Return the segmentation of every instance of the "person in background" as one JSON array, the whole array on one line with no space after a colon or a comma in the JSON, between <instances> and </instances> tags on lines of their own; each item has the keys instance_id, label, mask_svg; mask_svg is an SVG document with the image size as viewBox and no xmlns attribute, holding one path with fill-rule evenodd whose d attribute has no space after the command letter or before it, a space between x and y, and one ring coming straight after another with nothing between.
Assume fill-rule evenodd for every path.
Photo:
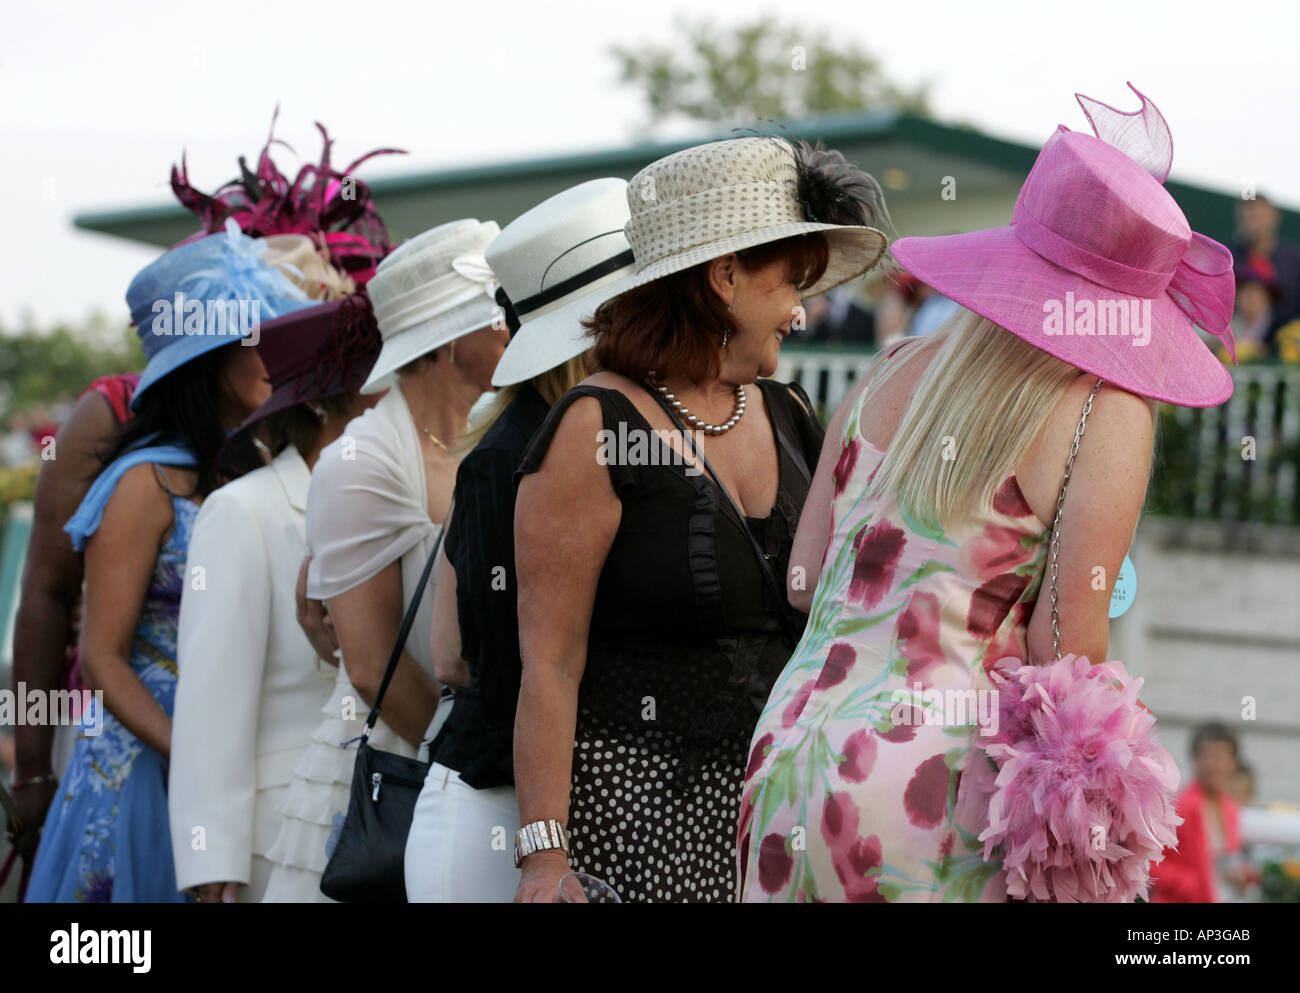
<instances>
[{"instance_id":1,"label":"person in background","mask_svg":"<svg viewBox=\"0 0 1300 993\"><path fill-rule=\"evenodd\" d=\"M836 288L806 305L810 311L816 303L824 303L822 317L807 341L831 346L852 345L873 345L876 339L875 315L870 307L864 305L862 281L855 281Z\"/></svg>"},{"instance_id":2,"label":"person in background","mask_svg":"<svg viewBox=\"0 0 1300 993\"><path fill-rule=\"evenodd\" d=\"M1230 778L1228 792L1241 810L1254 804L1256 787L1254 769L1250 764L1240 760Z\"/></svg>"},{"instance_id":3,"label":"person in background","mask_svg":"<svg viewBox=\"0 0 1300 993\"><path fill-rule=\"evenodd\" d=\"M320 886L331 831L346 813L356 753L353 745L373 703L406 610L448 512L460 456L455 449L473 403L491 387L491 378L509 337L504 325L497 329L496 281L482 254L499 229L495 223L464 219L439 226L404 243L382 262L367 286L384 344L361 393L388 391L376 405L348 424L342 437L324 448L313 472L307 504L308 599L325 603L342 656L333 693L297 765L282 804L280 830L267 856L274 864L263 902L325 902ZM411 758L438 731L453 706L438 704L443 690L435 674L431 652L434 582L428 583L369 745Z\"/></svg>"},{"instance_id":4,"label":"person in background","mask_svg":"<svg viewBox=\"0 0 1300 993\"><path fill-rule=\"evenodd\" d=\"M83 556L75 550L62 526L79 506L101 465L99 456L111 446L130 415L130 402L139 377L136 372L98 378L85 389L53 440L53 457L42 460L35 488L33 521L15 621L13 679L15 691L21 682L29 693L51 694L60 690L78 690L82 687L76 645L84 566ZM23 826L12 840L17 851L29 867L36 850L39 834L73 746L73 727L23 723L15 728L13 743L15 757L14 782L10 789Z\"/></svg>"},{"instance_id":5,"label":"person in background","mask_svg":"<svg viewBox=\"0 0 1300 993\"><path fill-rule=\"evenodd\" d=\"M521 669L513 533L515 506L514 474L531 439L556 401L589 374L589 339L581 323L632 268L632 254L622 230L629 216L625 180L609 178L589 181L548 199L511 222L488 246L486 260L503 285L497 295L515 332L491 380L499 389L483 420L465 439L473 448L460 465L434 596L433 658L439 678L458 687L455 707L430 749L431 766L417 805L406 849L406 887L411 902L511 901L518 879L511 852L494 845L494 832L503 825L511 836L518 827L512 748Z\"/></svg>"},{"instance_id":6,"label":"person in background","mask_svg":"<svg viewBox=\"0 0 1300 993\"><path fill-rule=\"evenodd\" d=\"M131 401L135 415L103 460L103 468L65 528L75 549L85 551L85 601L80 643L84 679L90 689L103 692L103 705L90 703L62 788L45 825L27 894L28 902L172 902L184 899L176 889L166 806L166 767L171 747L173 702L177 676L176 622L191 529L200 504L219 484L215 460L227 434L270 395L256 349L237 346L259 322L305 306L305 296L263 258L267 246L232 229L173 249L139 273L127 291L127 301L148 361Z\"/></svg>"},{"instance_id":7,"label":"person in background","mask_svg":"<svg viewBox=\"0 0 1300 993\"><path fill-rule=\"evenodd\" d=\"M1271 358L1275 352L1274 337L1278 327L1275 310L1280 298L1279 288L1275 280L1260 270L1254 263L1246 262L1235 266L1236 286L1236 297L1231 325L1236 339L1238 361ZM1219 352L1221 359L1228 360L1228 354L1220 347Z\"/></svg>"},{"instance_id":8,"label":"person in background","mask_svg":"<svg viewBox=\"0 0 1300 993\"><path fill-rule=\"evenodd\" d=\"M1240 856L1239 807L1231 792L1231 782L1239 762L1237 736L1223 724L1211 723L1200 726L1194 733L1190 749L1195 769L1195 780L1177 797L1177 813L1184 819L1177 829L1178 845L1164 852L1163 861L1152 866L1153 887L1151 897L1152 903L1212 903L1230 901L1251 883L1254 871Z\"/></svg>"},{"instance_id":9,"label":"person in background","mask_svg":"<svg viewBox=\"0 0 1300 993\"><path fill-rule=\"evenodd\" d=\"M915 292L915 308L907 332L909 337L917 337L927 335L935 331L962 309L958 304L924 283L918 283Z\"/></svg>"},{"instance_id":10,"label":"person in background","mask_svg":"<svg viewBox=\"0 0 1300 993\"><path fill-rule=\"evenodd\" d=\"M1257 194L1254 198L1242 200L1237 209L1238 239L1231 247L1234 260L1238 265L1249 265L1276 287L1275 317L1279 325L1300 317L1300 244L1279 237L1280 213L1266 196Z\"/></svg>"},{"instance_id":11,"label":"person in background","mask_svg":"<svg viewBox=\"0 0 1300 993\"><path fill-rule=\"evenodd\" d=\"M878 349L886 348L906 336L917 301L919 280L906 272L897 271L882 275L877 272L866 277L879 283L875 312L876 344Z\"/></svg>"},{"instance_id":12,"label":"person in background","mask_svg":"<svg viewBox=\"0 0 1300 993\"><path fill-rule=\"evenodd\" d=\"M273 395L241 425L240 434L263 428L273 461L216 490L200 509L190 543L186 572L202 571L204 583L188 585L181 599L177 643L179 669L168 799L178 888L194 891L196 902L259 902L265 893L273 862L267 857L279 829L281 800L336 681L333 667L322 671L317 653L298 625L295 587L305 549L304 526L310 473L322 449L341 435L346 424L380 398L357 394L378 354L381 339L366 295L361 293L294 312L263 326L257 348L268 373ZM204 846L191 844L197 830L203 831Z\"/></svg>"},{"instance_id":13,"label":"person in background","mask_svg":"<svg viewBox=\"0 0 1300 993\"><path fill-rule=\"evenodd\" d=\"M555 403L519 466L515 521L522 673L513 747L521 829L516 836L519 902L556 902L570 866L601 878L626 902L729 902L735 897L736 810L757 703L785 661L802 622L775 591L823 436L802 389L773 381L781 345L801 311L801 294L815 295L862 274L882 257L887 239L869 224L884 212L877 183L834 152L769 136L726 140L682 150L649 165L629 183L626 235L635 252L636 272L588 321L600 370ZM694 450L655 398L656 394L690 426Z\"/></svg>"}]
</instances>

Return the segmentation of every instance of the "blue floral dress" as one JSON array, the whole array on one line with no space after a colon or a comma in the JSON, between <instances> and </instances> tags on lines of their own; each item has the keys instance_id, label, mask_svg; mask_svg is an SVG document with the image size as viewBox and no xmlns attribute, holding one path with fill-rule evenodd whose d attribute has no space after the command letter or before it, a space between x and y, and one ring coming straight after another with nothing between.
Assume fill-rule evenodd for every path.
<instances>
[{"instance_id":1,"label":"blue floral dress","mask_svg":"<svg viewBox=\"0 0 1300 993\"><path fill-rule=\"evenodd\" d=\"M167 761L159 752L143 743L110 713L93 702L85 713L71 760L45 825L26 897L27 902L185 902L189 898L177 892L167 809ZM176 650L177 623L189 542L198 506L186 498L172 496L174 524L160 551L134 636L130 666L166 712L171 716L177 681Z\"/></svg>"}]
</instances>

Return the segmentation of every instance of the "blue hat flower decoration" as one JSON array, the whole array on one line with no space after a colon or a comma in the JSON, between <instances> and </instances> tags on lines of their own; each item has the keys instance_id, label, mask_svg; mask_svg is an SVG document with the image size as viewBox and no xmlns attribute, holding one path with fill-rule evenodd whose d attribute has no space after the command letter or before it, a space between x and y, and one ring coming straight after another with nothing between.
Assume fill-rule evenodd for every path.
<instances>
[{"instance_id":1,"label":"blue hat flower decoration","mask_svg":"<svg viewBox=\"0 0 1300 993\"><path fill-rule=\"evenodd\" d=\"M127 289L126 300L147 360L131 404L136 410L149 387L190 361L210 351L243 340L256 345L260 323L315 304L284 273L265 258L269 249L265 241L243 235L234 221L228 219L225 230L172 249L139 272Z\"/></svg>"}]
</instances>

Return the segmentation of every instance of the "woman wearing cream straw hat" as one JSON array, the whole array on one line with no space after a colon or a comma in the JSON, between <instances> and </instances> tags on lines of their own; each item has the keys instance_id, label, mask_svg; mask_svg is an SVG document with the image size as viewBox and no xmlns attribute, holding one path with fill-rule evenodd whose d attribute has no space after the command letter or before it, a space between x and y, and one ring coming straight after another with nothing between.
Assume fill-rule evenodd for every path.
<instances>
[{"instance_id":1,"label":"woman wearing cream straw hat","mask_svg":"<svg viewBox=\"0 0 1300 993\"><path fill-rule=\"evenodd\" d=\"M382 262L367 287L384 343L361 393L389 390L375 406L348 424L342 437L324 449L313 472L307 505L308 597L326 603L342 655L336 686L283 803L284 821L271 854L275 860L265 901L325 901L318 884L327 860L325 847L333 822L345 813L356 752L338 746L357 737L379 685L403 616L448 511L459 457L454 448L473 404L487 389L508 335L497 329L496 282L482 254L499 229L495 223L464 219L437 227L404 243ZM371 745L412 757L446 716L430 653L432 584L426 588Z\"/></svg>"},{"instance_id":2,"label":"woman wearing cream straw hat","mask_svg":"<svg viewBox=\"0 0 1300 993\"><path fill-rule=\"evenodd\" d=\"M581 324L632 270L632 254L622 230L628 218L626 181L607 177L583 183L549 199L515 219L490 243L485 257L502 284L499 296L514 334L492 380L499 389L492 406L470 437L478 440L460 466L434 597L434 652L440 675L457 685L456 706L430 750L432 764L414 816L406 851L406 886L410 901L510 901L518 881L511 852L493 843L495 831L503 826L511 835L518 826L513 768L512 741L520 668L513 534L515 495L513 475L531 439L554 403L589 373L590 340Z\"/></svg>"},{"instance_id":3,"label":"woman wearing cream straw hat","mask_svg":"<svg viewBox=\"0 0 1300 993\"><path fill-rule=\"evenodd\" d=\"M590 321L599 371L554 406L521 463L515 525L522 675L514 748L520 822L515 848L522 872L516 900L553 902L570 867L601 879L625 901L727 901L735 898L735 820L749 737L758 706L791 651L804 618L790 615L777 586L823 434L801 389L771 382L781 343L800 316L800 294L816 294L866 272L884 253L886 238L870 225L883 209L875 182L835 154L774 137L753 137L688 148L649 165L629 183L626 235L635 255L635 270Z\"/></svg>"},{"instance_id":4,"label":"woman wearing cream straw hat","mask_svg":"<svg viewBox=\"0 0 1300 993\"><path fill-rule=\"evenodd\" d=\"M893 252L903 267L964 308L930 336L891 350L837 412L795 541L794 561L813 581L789 595L811 611L802 642L773 689L754 735L740 823L742 890L745 901L996 902L1026 894L1026 875L1003 871L1041 841L992 850L992 764L975 746L993 732L1000 684L988 674L1004 658L1043 666L1067 654L1106 661L1110 595L1140 515L1151 461L1155 400L1203 408L1225 401L1233 380L1197 335L1197 325L1231 342L1233 280L1228 250L1193 231L1163 184L1173 148L1163 117L1146 99L1131 115L1080 97L1097 137L1060 128L1045 144L1018 197L1008 227L941 237L900 239ZM1070 856L1048 869L1063 889L1032 886L1036 899L1131 899L1144 890L1152 857L1158 860L1174 804L1149 793L1139 805L1118 774L1102 789L1120 815L1138 811L1136 832L1106 824L1106 845L1078 844L1100 821L1082 815L1083 800L1057 817L1053 796L1097 767L1131 766L1127 775L1178 779L1173 764L1150 759L1115 737L1119 722L1099 719L1086 726L1091 756L1069 764L1037 751L996 777L999 790L1026 773L1040 776L1030 834L1071 840ZM1059 717L1034 727L1035 739L1078 721L1062 699Z\"/></svg>"}]
</instances>

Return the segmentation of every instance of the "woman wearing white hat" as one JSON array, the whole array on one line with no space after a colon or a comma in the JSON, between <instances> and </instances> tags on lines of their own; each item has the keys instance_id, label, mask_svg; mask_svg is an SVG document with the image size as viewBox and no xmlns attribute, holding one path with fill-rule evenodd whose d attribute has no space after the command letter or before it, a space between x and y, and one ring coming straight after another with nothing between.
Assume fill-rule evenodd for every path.
<instances>
[{"instance_id":1,"label":"woman wearing white hat","mask_svg":"<svg viewBox=\"0 0 1300 993\"><path fill-rule=\"evenodd\" d=\"M590 341L581 321L620 286L632 268L632 253L622 230L629 216L624 179L606 178L583 183L543 202L511 222L489 246L485 257L503 285L498 297L515 332L492 380L500 389L483 421L466 440L475 444L460 466L434 597L434 658L440 678L459 685L455 707L430 750L431 766L416 809L406 849L406 888L410 901L510 901L518 880L511 852L499 844L502 827L511 834L518 827L511 741L520 677L513 525L515 502L514 471L553 403L590 373Z\"/></svg>"},{"instance_id":2,"label":"woman wearing white hat","mask_svg":"<svg viewBox=\"0 0 1300 993\"><path fill-rule=\"evenodd\" d=\"M313 472L307 507L306 534L310 556L307 596L326 603L342 654L336 687L286 795L280 833L267 856L275 864L265 898L268 902L326 900L318 889L332 825L346 810L355 752L338 746L357 737L380 682L403 615L447 513L459 457L453 449L475 400L491 386L491 377L507 341L506 330L497 330L496 283L482 253L499 229L495 223L467 219L441 225L403 244L383 261L367 286L383 339L381 352L361 393L374 393L394 385L377 405L349 424L342 437L324 449ZM430 654L432 587L430 583L384 704L384 716L370 742L373 747L412 757L429 735L441 694Z\"/></svg>"},{"instance_id":3,"label":"woman wearing white hat","mask_svg":"<svg viewBox=\"0 0 1300 993\"><path fill-rule=\"evenodd\" d=\"M772 382L781 341L800 315L800 294L817 294L867 271L884 253L886 237L869 225L881 210L878 185L838 155L769 136L718 142L677 152L643 169L629 184L630 220L624 229L637 261L624 292L599 307L591 324L600 371L556 403L521 464L515 526L522 674L514 747L520 822L515 855L523 870L516 900L554 902L570 866L605 880L624 901L730 901L736 892L736 817L752 726L806 619L789 611L780 581L823 434L801 389Z\"/></svg>"}]
</instances>

